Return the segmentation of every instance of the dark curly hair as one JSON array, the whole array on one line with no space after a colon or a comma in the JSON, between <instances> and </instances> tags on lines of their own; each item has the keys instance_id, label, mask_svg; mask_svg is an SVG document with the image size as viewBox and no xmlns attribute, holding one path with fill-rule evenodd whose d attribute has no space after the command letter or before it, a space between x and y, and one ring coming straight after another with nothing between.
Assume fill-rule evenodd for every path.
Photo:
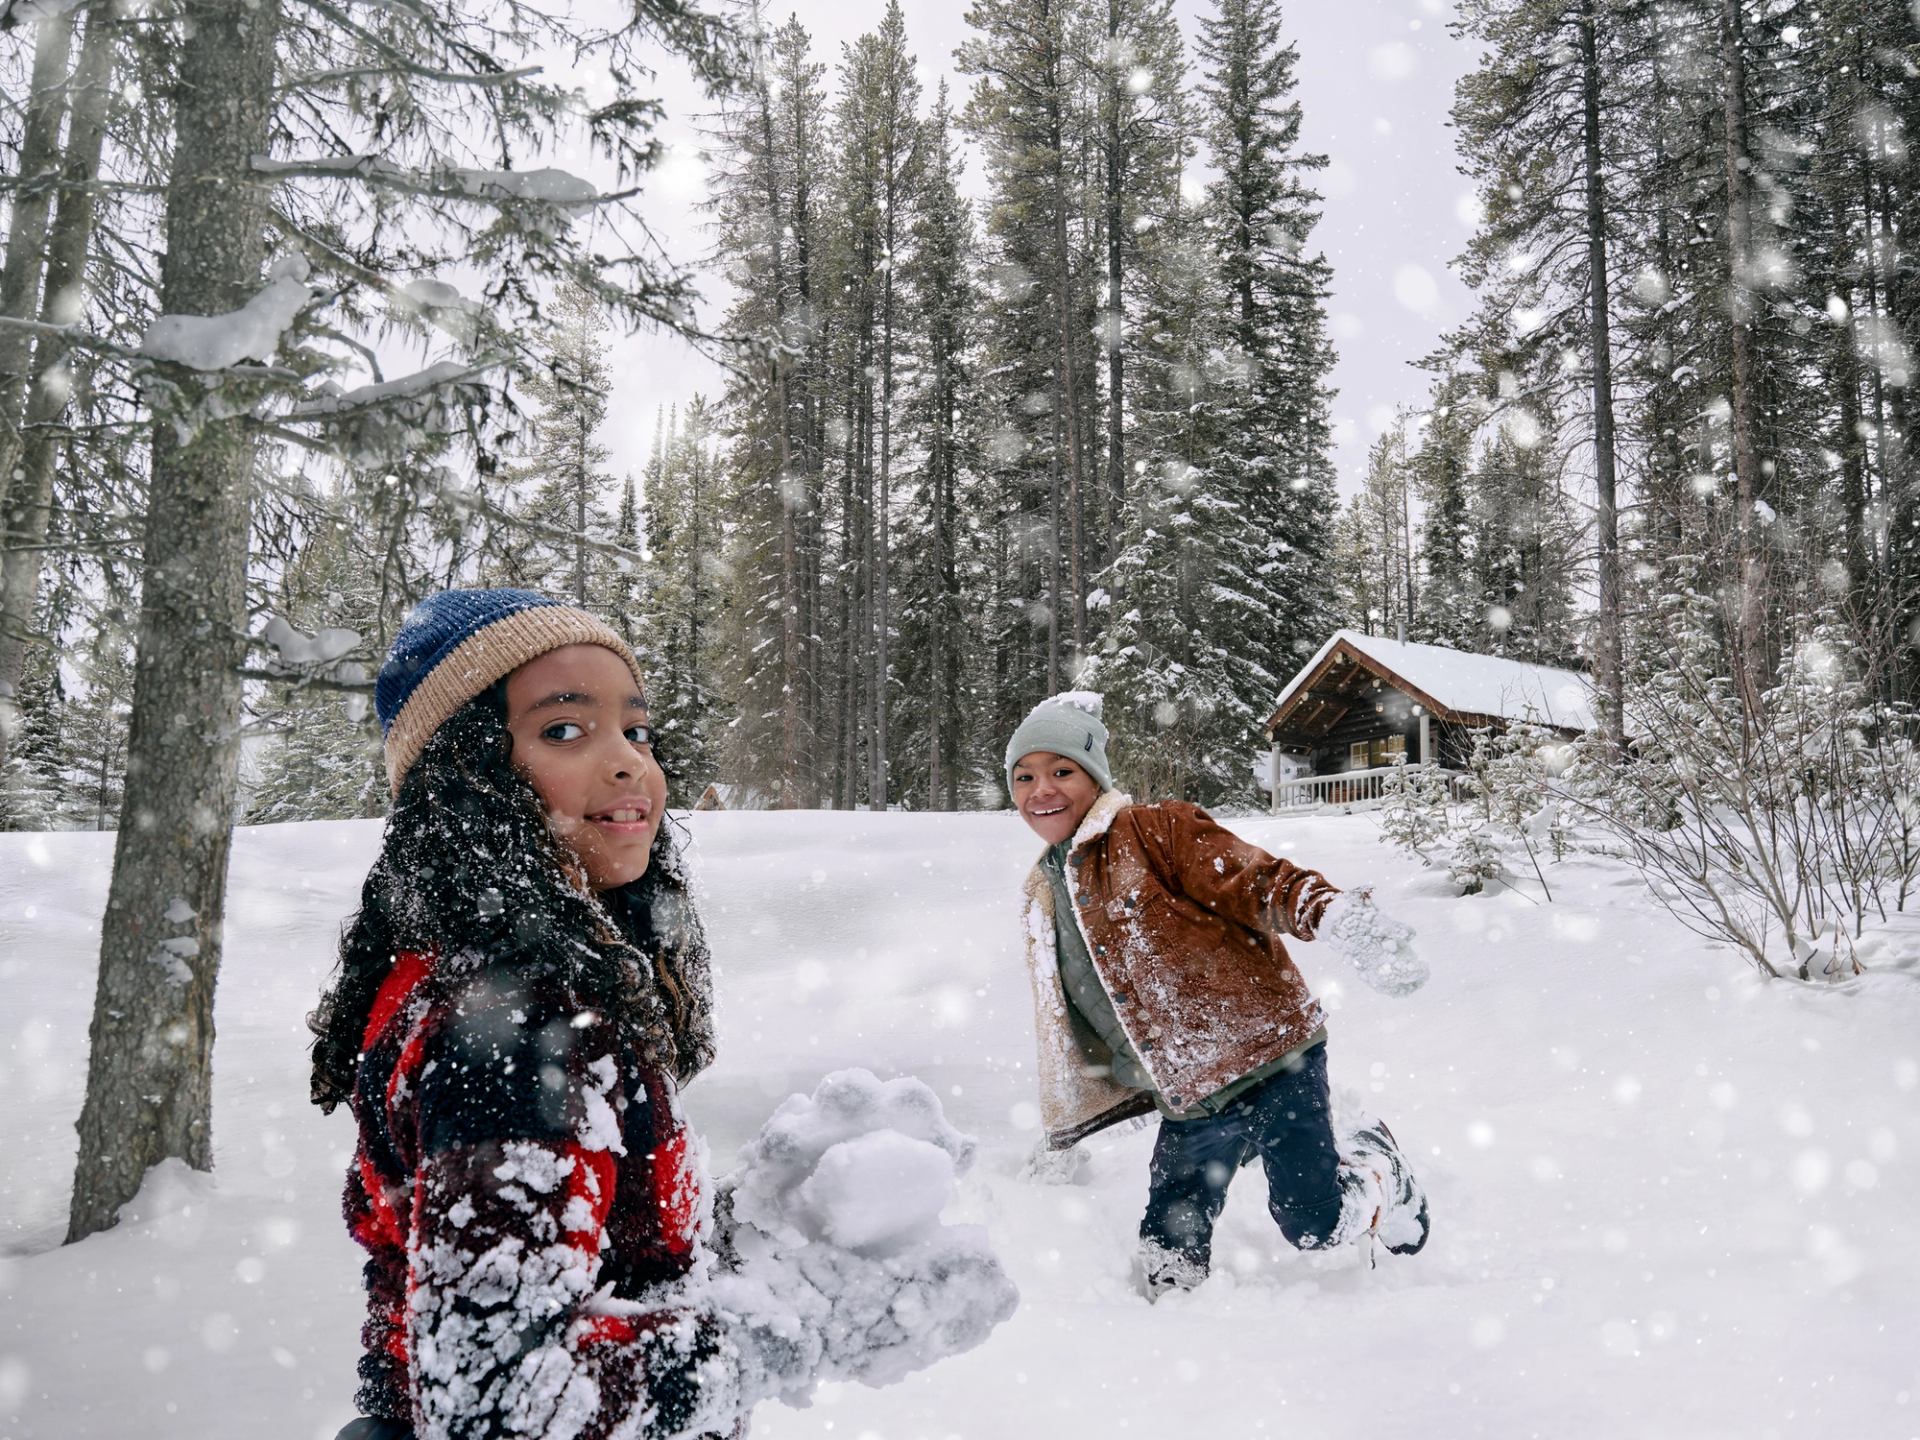
<instances>
[{"instance_id":1,"label":"dark curly hair","mask_svg":"<svg viewBox=\"0 0 1920 1440\"><path fill-rule=\"evenodd\" d=\"M664 826L655 839L647 872L628 886L595 897L572 878L564 845L553 835L533 785L512 762L512 739L505 722L504 684L496 684L440 726L402 782L386 824L381 851L364 884L360 909L343 931L338 965L307 1025L314 1035L311 1099L327 1113L352 1094L366 1021L377 993L399 952L433 950L443 959L428 983L447 983L469 963L507 963L520 972L554 977L574 1002L597 1010L631 1040L642 1059L686 1081L712 1060L708 951L680 852Z\"/></svg>"}]
</instances>

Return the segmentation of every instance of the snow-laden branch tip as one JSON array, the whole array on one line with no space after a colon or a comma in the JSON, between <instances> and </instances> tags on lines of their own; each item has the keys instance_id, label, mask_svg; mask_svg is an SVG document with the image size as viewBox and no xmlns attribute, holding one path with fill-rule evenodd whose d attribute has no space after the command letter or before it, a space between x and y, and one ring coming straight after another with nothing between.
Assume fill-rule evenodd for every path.
<instances>
[{"instance_id":1,"label":"snow-laden branch tip","mask_svg":"<svg viewBox=\"0 0 1920 1440\"><path fill-rule=\"evenodd\" d=\"M10 29L17 25L39 23L60 18L80 8L87 0L0 0L0 30Z\"/></svg>"},{"instance_id":2,"label":"snow-laden branch tip","mask_svg":"<svg viewBox=\"0 0 1920 1440\"><path fill-rule=\"evenodd\" d=\"M323 395L290 407L288 418L307 419L340 416L394 402L419 398L475 378L493 367L445 359L420 371L388 381L368 384L335 394Z\"/></svg>"},{"instance_id":3,"label":"snow-laden branch tip","mask_svg":"<svg viewBox=\"0 0 1920 1440\"><path fill-rule=\"evenodd\" d=\"M147 358L177 363L199 371L225 370L247 359L270 361L283 336L310 301L313 293L306 283L308 268L303 257L289 256L275 264L268 284L238 310L214 316L162 315L145 331L139 352Z\"/></svg>"},{"instance_id":4,"label":"snow-laden branch tip","mask_svg":"<svg viewBox=\"0 0 1920 1440\"><path fill-rule=\"evenodd\" d=\"M585 210L606 199L592 182L556 167L516 171L447 167L424 170L399 165L376 155L357 155L279 159L257 154L252 159L252 170L263 175L296 178L359 178L423 194L469 198L485 203L541 203L563 211Z\"/></svg>"},{"instance_id":5,"label":"snow-laden branch tip","mask_svg":"<svg viewBox=\"0 0 1920 1440\"><path fill-rule=\"evenodd\" d=\"M332 664L351 652L362 641L358 631L323 628L310 635L295 628L276 614L270 614L259 637L271 645L288 674Z\"/></svg>"},{"instance_id":6,"label":"snow-laden branch tip","mask_svg":"<svg viewBox=\"0 0 1920 1440\"><path fill-rule=\"evenodd\" d=\"M465 297L457 288L443 281L421 277L389 291L389 303L396 312L420 317L465 345L472 346L490 317L486 307Z\"/></svg>"}]
</instances>

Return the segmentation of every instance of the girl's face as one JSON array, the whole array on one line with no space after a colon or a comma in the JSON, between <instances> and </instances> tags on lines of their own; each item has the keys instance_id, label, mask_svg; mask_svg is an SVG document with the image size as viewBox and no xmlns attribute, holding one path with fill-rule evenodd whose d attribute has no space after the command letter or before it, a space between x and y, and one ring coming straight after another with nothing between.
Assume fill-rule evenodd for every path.
<instances>
[{"instance_id":1,"label":"girl's face","mask_svg":"<svg viewBox=\"0 0 1920 1440\"><path fill-rule=\"evenodd\" d=\"M1099 782L1071 759L1049 752L1032 752L1018 759L1012 773L1011 792L1019 812L1029 825L1048 845L1056 844L1072 836L1101 794Z\"/></svg>"},{"instance_id":2,"label":"girl's face","mask_svg":"<svg viewBox=\"0 0 1920 1440\"><path fill-rule=\"evenodd\" d=\"M511 735L513 762L528 778L542 802L555 835L577 856L594 891L614 889L638 878L647 870L651 846L665 813L665 778L652 753L646 704L625 661L599 645L575 644L546 653L511 673L506 682L507 727Z\"/></svg>"}]
</instances>

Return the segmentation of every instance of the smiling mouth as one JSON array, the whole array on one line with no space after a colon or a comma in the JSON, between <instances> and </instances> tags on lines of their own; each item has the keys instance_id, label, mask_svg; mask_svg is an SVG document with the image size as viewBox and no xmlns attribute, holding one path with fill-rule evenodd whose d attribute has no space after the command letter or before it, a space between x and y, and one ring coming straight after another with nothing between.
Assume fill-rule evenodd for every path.
<instances>
[{"instance_id":1,"label":"smiling mouth","mask_svg":"<svg viewBox=\"0 0 1920 1440\"><path fill-rule=\"evenodd\" d=\"M1054 808L1042 810L1037 809L1031 812L1034 818L1045 818L1064 813L1068 807L1063 805Z\"/></svg>"},{"instance_id":2,"label":"smiling mouth","mask_svg":"<svg viewBox=\"0 0 1920 1440\"><path fill-rule=\"evenodd\" d=\"M650 807L640 806L638 807L622 807L589 815L587 819L597 824L620 826L644 824L650 815Z\"/></svg>"}]
</instances>

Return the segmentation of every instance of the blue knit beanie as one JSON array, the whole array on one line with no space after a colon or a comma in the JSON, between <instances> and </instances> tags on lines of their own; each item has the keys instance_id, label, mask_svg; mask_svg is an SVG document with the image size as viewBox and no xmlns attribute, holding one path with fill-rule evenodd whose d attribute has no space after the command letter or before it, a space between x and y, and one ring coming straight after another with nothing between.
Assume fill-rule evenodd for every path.
<instances>
[{"instance_id":1,"label":"blue knit beanie","mask_svg":"<svg viewBox=\"0 0 1920 1440\"><path fill-rule=\"evenodd\" d=\"M1102 719L1103 697L1097 693L1085 691L1065 691L1037 704L1019 726L1008 743L1005 762L1009 792L1016 763L1023 756L1040 750L1069 758L1095 778L1103 791L1114 789L1106 751L1108 733Z\"/></svg>"},{"instance_id":2,"label":"blue knit beanie","mask_svg":"<svg viewBox=\"0 0 1920 1440\"><path fill-rule=\"evenodd\" d=\"M574 644L597 644L622 657L644 694L644 677L630 648L608 625L586 612L525 589L495 588L445 590L420 602L402 624L376 680L375 706L385 739L385 753L391 788L397 794L402 778L438 727L468 702L520 666L545 653Z\"/></svg>"}]
</instances>

